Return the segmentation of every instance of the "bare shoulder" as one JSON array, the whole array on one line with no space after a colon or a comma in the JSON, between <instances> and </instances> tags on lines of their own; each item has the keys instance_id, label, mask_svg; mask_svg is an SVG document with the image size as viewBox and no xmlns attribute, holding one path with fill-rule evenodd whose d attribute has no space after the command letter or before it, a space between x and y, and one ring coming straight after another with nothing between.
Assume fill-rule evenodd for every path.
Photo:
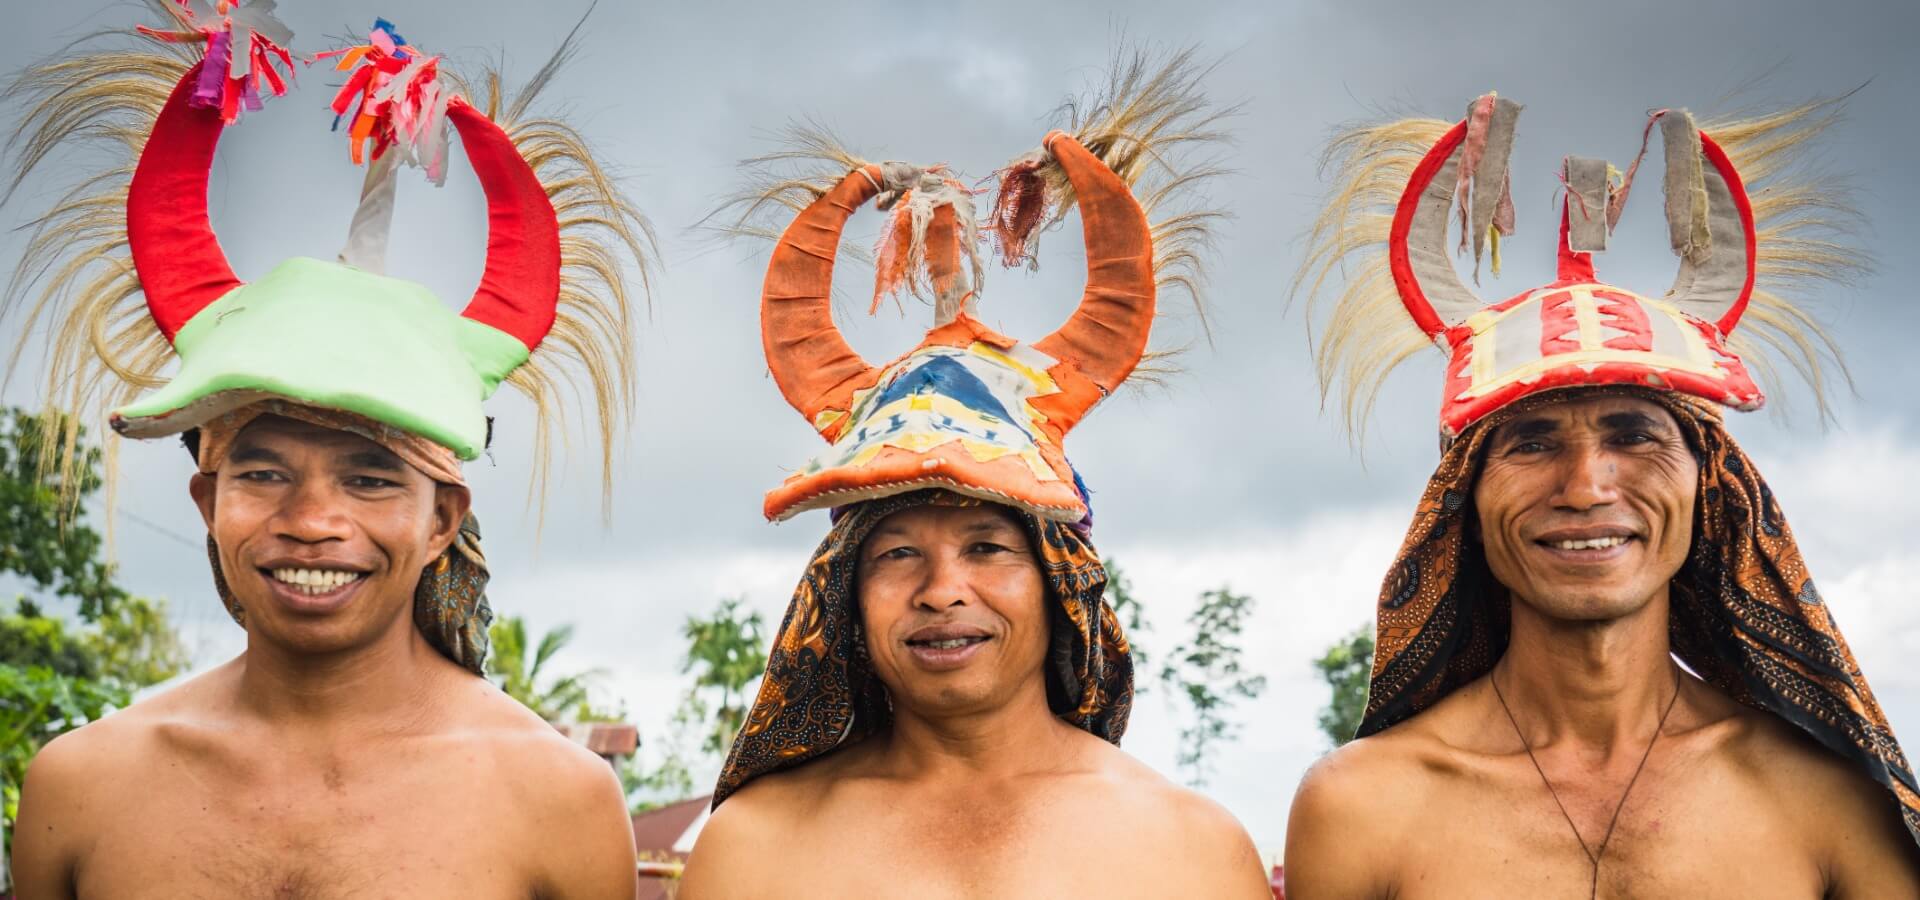
<instances>
[{"instance_id":1,"label":"bare shoulder","mask_svg":"<svg viewBox=\"0 0 1920 900\"><path fill-rule=\"evenodd\" d=\"M52 740L36 754L31 770L41 773L40 782L77 787L83 785L110 785L118 775L132 776L146 772L155 761L170 756L181 739L197 733L222 730L231 724L229 696L235 670L233 662L214 668ZM70 784L68 775L84 775L81 784Z\"/></svg>"},{"instance_id":2,"label":"bare shoulder","mask_svg":"<svg viewBox=\"0 0 1920 900\"><path fill-rule=\"evenodd\" d=\"M763 895L768 885L777 884L780 875L766 850L800 827L815 802L813 787L827 783L819 776L834 754L801 767L759 776L737 790L712 812L699 833L684 870L677 896L682 900Z\"/></svg>"},{"instance_id":3,"label":"bare shoulder","mask_svg":"<svg viewBox=\"0 0 1920 900\"><path fill-rule=\"evenodd\" d=\"M1296 790L1288 818L1285 855L1289 892L1304 897L1377 897L1390 895L1398 878L1389 857L1381 857L1376 848L1398 846L1413 830L1412 816L1449 770L1450 747L1427 717L1441 711L1437 707L1383 732L1350 742L1324 756L1306 772ZM1381 803L1382 797L1393 797L1395 802Z\"/></svg>"},{"instance_id":4,"label":"bare shoulder","mask_svg":"<svg viewBox=\"0 0 1920 900\"><path fill-rule=\"evenodd\" d=\"M1100 793L1095 804L1131 818L1123 826L1140 843L1142 860L1154 852L1171 850L1171 858L1179 860L1182 871L1174 873L1182 889L1211 897L1271 897L1264 862L1243 824L1222 805L1196 791L1177 784L1120 749L1096 737L1086 735ZM1125 797L1124 805L1115 802Z\"/></svg>"},{"instance_id":5,"label":"bare shoulder","mask_svg":"<svg viewBox=\"0 0 1920 900\"><path fill-rule=\"evenodd\" d=\"M1784 806L1786 820L1798 823L1810 845L1822 847L1835 882L1835 896L1890 896L1893 885L1920 894L1920 850L1906 827L1890 791L1864 774L1856 765L1777 716L1738 706L1723 726L1730 732L1724 747L1739 770ZM1862 890L1862 883L1873 885L1873 890Z\"/></svg>"}]
</instances>

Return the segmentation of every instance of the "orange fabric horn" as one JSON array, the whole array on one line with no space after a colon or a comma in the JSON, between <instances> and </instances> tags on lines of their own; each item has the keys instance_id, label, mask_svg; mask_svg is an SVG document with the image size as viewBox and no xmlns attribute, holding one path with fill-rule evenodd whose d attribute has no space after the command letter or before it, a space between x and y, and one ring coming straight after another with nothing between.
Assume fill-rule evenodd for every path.
<instances>
[{"instance_id":1,"label":"orange fabric horn","mask_svg":"<svg viewBox=\"0 0 1920 900\"><path fill-rule=\"evenodd\" d=\"M1037 350L1071 364L1100 388L1100 395L1087 399L1087 408L1120 385L1130 374L1145 352L1157 302L1150 229L1144 212L1121 179L1073 137L1055 130L1043 141L1073 185L1082 220L1089 276L1083 297L1072 317L1059 329L1034 345Z\"/></svg>"},{"instance_id":2,"label":"orange fabric horn","mask_svg":"<svg viewBox=\"0 0 1920 900\"><path fill-rule=\"evenodd\" d=\"M852 213L879 193L883 175L879 165L869 165L848 174L839 184L809 205L786 229L774 250L763 286L762 315L763 345L771 374L784 397L830 440L840 421L823 423L818 419L822 410L849 410L855 389L872 384L877 372L846 343L833 321L830 298L834 264L844 225Z\"/></svg>"}]
</instances>

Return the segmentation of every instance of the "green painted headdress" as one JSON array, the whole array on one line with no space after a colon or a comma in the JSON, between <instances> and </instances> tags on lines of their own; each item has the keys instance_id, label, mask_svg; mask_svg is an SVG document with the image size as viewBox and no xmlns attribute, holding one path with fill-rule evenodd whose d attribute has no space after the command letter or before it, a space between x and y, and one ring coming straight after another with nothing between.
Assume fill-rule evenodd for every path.
<instances>
[{"instance_id":1,"label":"green painted headdress","mask_svg":"<svg viewBox=\"0 0 1920 900\"><path fill-rule=\"evenodd\" d=\"M250 283L236 277L208 224L207 180L223 128L291 84L291 33L272 18L273 0L154 0L172 19L168 30L141 28L141 46L56 59L26 70L11 90L28 104L15 136L23 148L14 187L54 153L102 146L122 163L81 182L36 221L9 300L38 287L22 328L23 346L44 316L53 322L48 402L85 420L104 412L124 436L149 438L181 433L241 406L269 398L356 414L430 440L468 461L485 450L490 430L481 405L503 381L527 393L537 408L536 488L544 478L548 435L564 399L553 363L570 360L585 373L605 448L630 405L632 319L622 258L632 255L644 280L651 236L643 219L593 160L579 134L559 119L529 117L529 103L569 52L572 36L516 98L504 97L498 72L486 72L483 101L473 102L439 59L406 43L386 21L377 21L366 44L322 55L348 75L333 104L367 173L346 248L333 260L291 258ZM457 133L488 200L488 250L479 288L458 313L419 285L383 274L386 240L400 163L418 165L436 184L444 179L449 131ZM49 451L61 466L74 449L72 433ZM161 371L177 356L178 368L169 379Z\"/></svg>"}]
</instances>

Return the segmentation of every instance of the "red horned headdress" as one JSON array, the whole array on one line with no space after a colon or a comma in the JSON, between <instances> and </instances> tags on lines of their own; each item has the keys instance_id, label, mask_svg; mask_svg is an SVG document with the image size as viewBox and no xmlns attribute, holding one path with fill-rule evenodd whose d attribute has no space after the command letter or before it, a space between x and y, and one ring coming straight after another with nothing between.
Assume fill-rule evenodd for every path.
<instances>
[{"instance_id":1,"label":"red horned headdress","mask_svg":"<svg viewBox=\"0 0 1920 900\"><path fill-rule=\"evenodd\" d=\"M1521 105L1490 93L1474 101L1461 121L1406 120L1346 129L1334 139L1325 158L1335 173L1332 200L1318 216L1295 288L1315 297L1333 277L1345 281L1314 347L1323 396L1344 381L1342 408L1350 433L1360 433L1374 393L1388 371L1427 345L1449 354L1441 413L1442 436L1452 437L1495 410L1537 392L1590 385L1628 385L1681 392L1740 410L1758 409L1765 400L1750 370L1768 371L1765 350L1782 356L1809 381L1824 410L1822 362L1839 355L1820 327L1783 292L1810 279L1847 277L1864 265L1863 257L1822 235L1848 214L1835 195L1795 180L1792 156L1836 114L1832 104L1815 103L1763 118L1699 126L1685 109L1657 109L1646 124L1640 155L1623 174L1600 159L1565 158L1557 274L1553 282L1490 304L1474 290L1484 253L1498 275L1501 239L1515 230L1507 166ZM1592 256L1606 249L1656 126L1664 146L1664 210L1679 271L1671 287L1657 298L1599 281ZM1458 275L1452 256L1472 251L1474 285Z\"/></svg>"}]
</instances>

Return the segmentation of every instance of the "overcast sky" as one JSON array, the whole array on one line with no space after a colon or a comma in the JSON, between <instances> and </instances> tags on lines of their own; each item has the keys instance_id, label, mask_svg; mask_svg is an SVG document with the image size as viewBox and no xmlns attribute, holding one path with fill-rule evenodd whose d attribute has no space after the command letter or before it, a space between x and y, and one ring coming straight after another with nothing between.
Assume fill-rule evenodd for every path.
<instances>
[{"instance_id":1,"label":"overcast sky","mask_svg":"<svg viewBox=\"0 0 1920 900\"><path fill-rule=\"evenodd\" d=\"M948 163L976 179L1038 143L1058 102L1096 78L1117 39L1200 47L1223 60L1207 83L1216 101L1243 104L1229 158L1237 173L1213 185L1211 202L1234 213L1211 266L1211 346L1186 315L1165 320L1156 343L1193 345L1168 390L1116 396L1071 435L1067 450L1095 492L1101 550L1122 560L1158 627L1145 644L1165 649L1200 591L1226 584L1258 600L1248 644L1252 667L1269 677L1268 695L1235 711L1247 727L1208 792L1239 815L1264 850L1279 851L1293 785L1326 745L1313 720L1327 696L1308 663L1330 641L1369 620L1375 592L1436 458L1439 354L1403 370L1382 397L1363 464L1318 408L1300 312L1284 296L1320 191L1314 158L1331 125L1388 109L1451 118L1489 88L1527 104L1513 164L1520 233L1505 246L1506 272L1487 292L1510 295L1552 277L1555 163L1568 152L1630 162L1648 108L1685 105L1702 114L1838 94L1867 83L1823 145L1822 164L1853 176L1878 272L1860 285L1816 298L1848 357L1859 393L1837 398L1838 428L1819 429L1797 384L1764 386L1803 414L1741 416L1731 426L1779 495L1810 564L1898 731L1920 741L1920 561L1911 536L1920 531L1920 407L1910 346L1919 325L1915 157L1920 8L1911 3L1428 2L676 4L603 0L584 31L580 54L546 96L576 118L661 233L662 274L639 334L639 415L622 455L611 528L601 528L592 461L577 449L537 536L526 502L528 407L507 390L494 400L496 446L469 470L494 572L493 607L542 629L568 622L580 627L567 664L599 667L651 739L681 692L679 622L735 594L776 624L826 516L817 512L777 527L760 519L760 496L816 450L818 439L766 378L756 315L765 246L713 246L687 229L740 183L736 160L771 150L770 133L794 117L816 118L866 158ZM211 187L215 227L239 276L255 278L289 255L331 256L340 248L360 180L322 108L338 80L311 68L295 93L245 120L224 139ZM117 537L125 584L169 600L203 666L237 653L242 638L213 597L185 484L191 464L174 442L126 447ZM520 77L544 60L587 4L490 0L283 0L298 50L322 51L385 15L415 44L472 63L502 49ZM390 273L424 282L451 303L470 295L480 272L486 227L479 190L458 152L445 189L404 174ZM1045 245L1040 275L990 271L980 305L987 324L1033 340L1059 324L1079 295L1084 258L1073 224ZM0 33L0 62L11 71L86 31L137 22L136 3L24 4ZM1657 200L1628 210L1601 276L1648 294L1662 292L1673 271ZM842 319L849 341L870 359L888 359L914 344L928 313L910 304L905 313ZM1152 694L1137 706L1127 749L1171 774L1177 724ZM82 170L56 161L0 218L18 226ZM841 289L863 293L871 272L844 266ZM0 399L31 404L40 385L14 382ZM22 236L0 232L0 259L16 260ZM853 230L866 241L878 216L866 212ZM0 321L9 349L21 325Z\"/></svg>"}]
</instances>

